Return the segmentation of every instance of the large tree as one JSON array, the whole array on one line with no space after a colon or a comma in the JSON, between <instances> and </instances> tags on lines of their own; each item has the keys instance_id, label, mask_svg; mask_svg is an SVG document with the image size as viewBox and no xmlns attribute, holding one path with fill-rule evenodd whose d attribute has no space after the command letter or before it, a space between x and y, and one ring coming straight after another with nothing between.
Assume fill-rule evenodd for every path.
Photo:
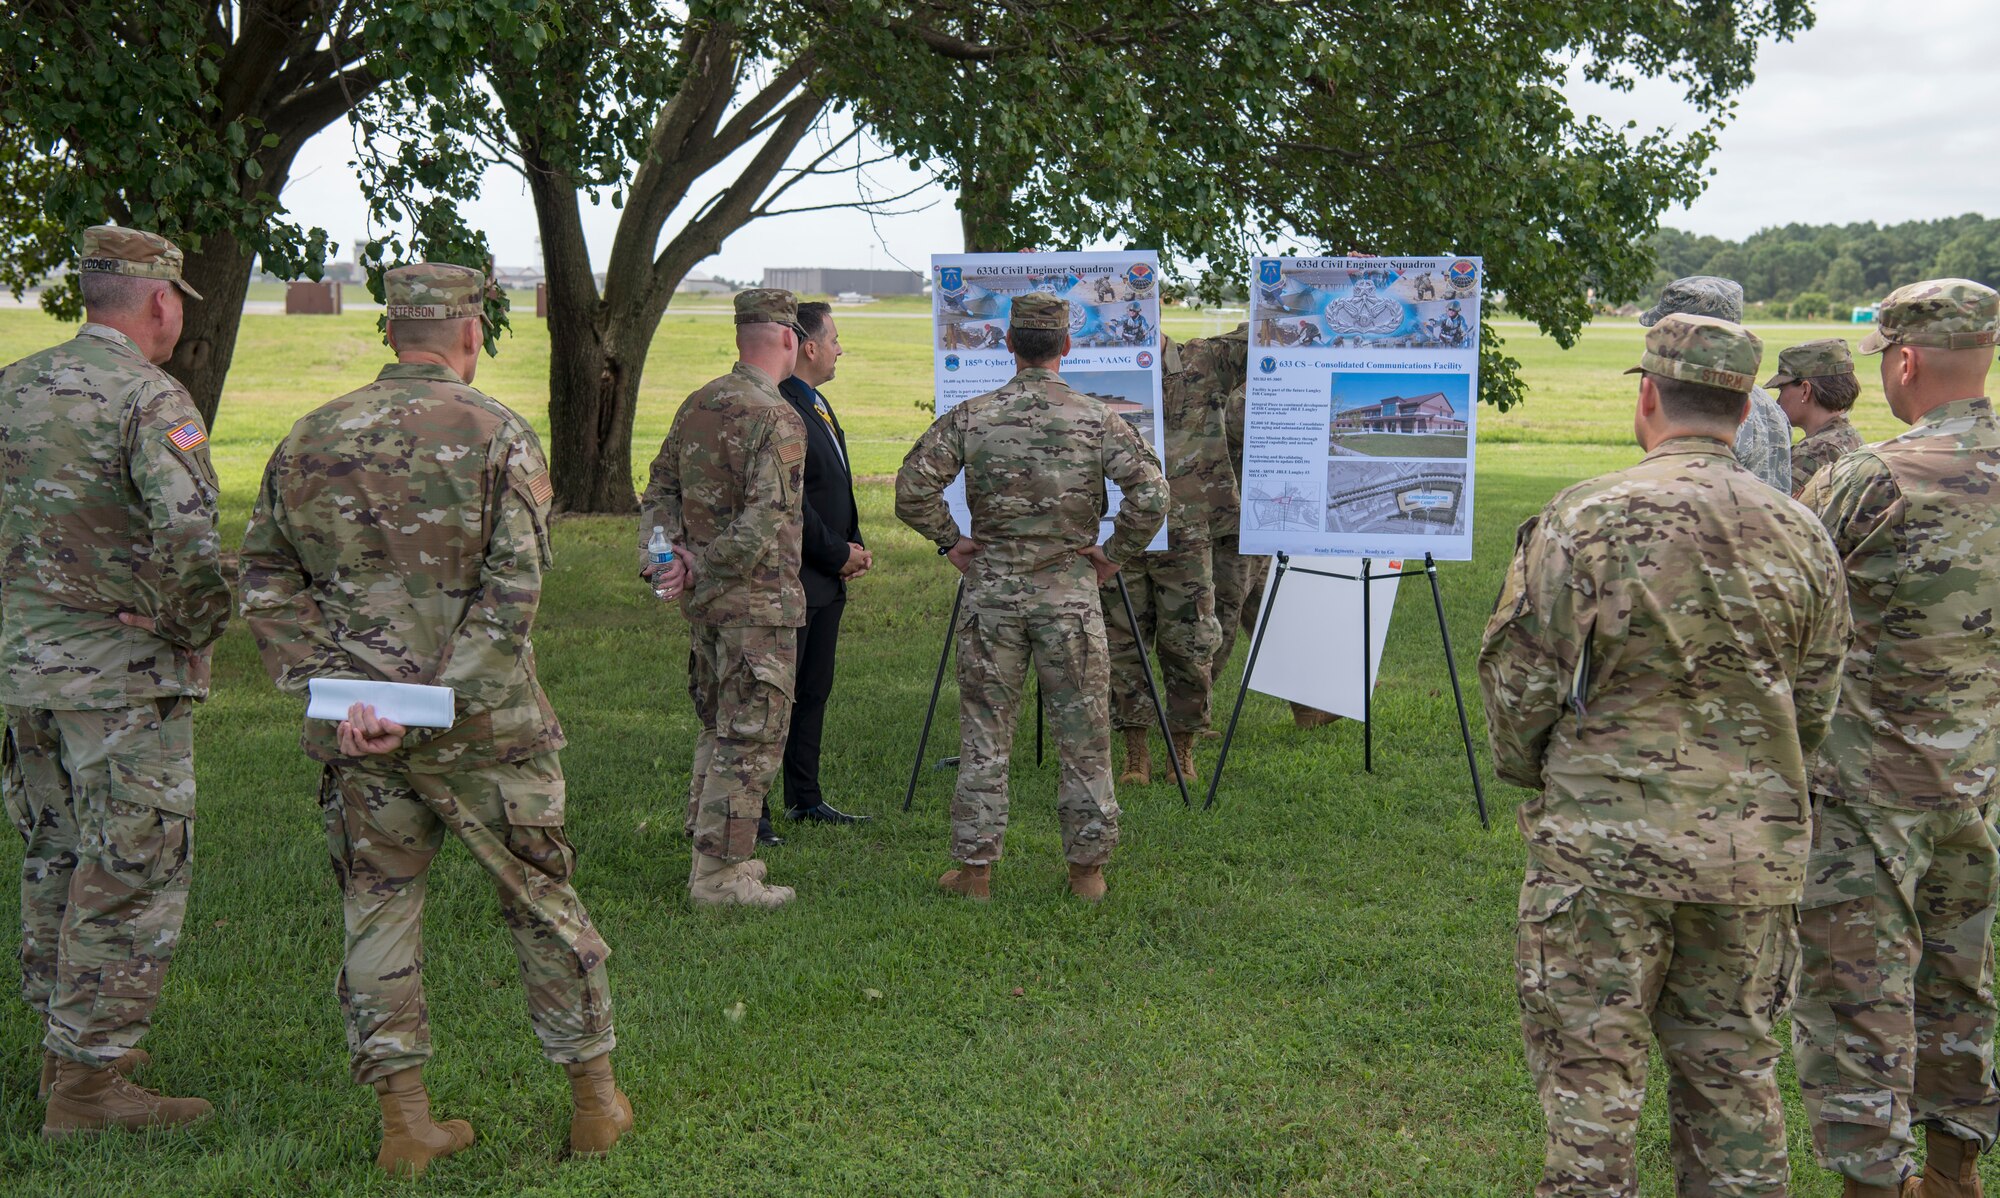
<instances>
[{"instance_id":1,"label":"large tree","mask_svg":"<svg viewBox=\"0 0 2000 1198\"><path fill-rule=\"evenodd\" d=\"M966 54L963 86L924 105L863 98L861 115L895 146L941 153L943 181L958 188L968 250L1104 241L1159 249L1185 285L1212 297L1239 290L1253 252L1482 254L1490 291L1567 346L1582 328L1593 288L1604 299L1633 295L1652 278L1648 239L1666 210L1701 194L1707 159L1764 42L1790 37L1811 23L1802 0L1748 0L1730 5L1599 0L1411 0L1392 6L1361 0L1299 0L1283 4L1171 5L1173 70L1140 77L1131 101L1039 140L1009 136L1024 116L997 111L992 97L1006 79L989 54ZM1617 128L1577 112L1564 95L1573 74L1624 89L1641 76L1680 83L1688 108L1651 129ZM1485 328L1481 397L1504 408L1524 395L1516 364ZM981 25L966 22L967 39L979 42Z\"/></svg>"},{"instance_id":2,"label":"large tree","mask_svg":"<svg viewBox=\"0 0 2000 1198\"><path fill-rule=\"evenodd\" d=\"M632 507L631 430L645 357L676 288L692 268L750 222L787 211L785 197L803 180L871 164L855 122L878 119L926 183L932 162L966 146L983 148L1000 179L1018 162L1063 155L1089 174L1046 188L1070 207L1045 227L1072 227L1108 195L1124 195L1138 178L1174 179L1148 117L1150 94L1217 86L1178 49L1228 35L1232 23L1263 28L1258 6L1239 3L1110 6L1066 0L882 3L871 0L810 0L662 5L642 0L563 0L563 36L529 54L497 46L479 79L450 94L418 95L392 85L369 106L366 120L394 133L370 168L372 193L435 212L436 198L470 195L486 162L519 169L535 201L549 287L551 445L558 505L569 511L624 511ZM607 197L621 212L598 285L583 232L582 205ZM972 126L887 116L958 110L963 88L981 91ZM1186 225L1201 225L1195 195L1187 195Z\"/></svg>"},{"instance_id":3,"label":"large tree","mask_svg":"<svg viewBox=\"0 0 2000 1198\"><path fill-rule=\"evenodd\" d=\"M631 428L646 353L679 281L734 232L769 214L797 181L825 171L846 137L814 137L837 112L959 192L967 248L994 250L1102 241L1152 247L1211 292L1241 278L1248 254L1260 247L1486 254L1490 286L1560 339L1572 339L1587 313L1586 291L1635 290L1649 268L1642 240L1668 205L1699 194L1702 166L1764 39L1789 36L1810 19L1800 0L1640 3L1630 0L1414 0L1392 7L1352 0L1132 2L1060 0L774 0L663 5L646 0L559 0L562 35L525 53L519 42L495 44L479 77L450 93L388 87L368 119L397 133L370 190L431 213L475 189L483 158L521 170L536 203L550 291L552 452L559 505L569 510L622 511L632 506ZM1616 84L1644 75L1681 80L1696 118L1689 131L1616 129L1574 113L1562 91L1570 70ZM592 273L580 206L605 198L622 209L600 286ZM1504 405L1520 396L1519 376L1489 335L1484 397Z\"/></svg>"},{"instance_id":4,"label":"large tree","mask_svg":"<svg viewBox=\"0 0 2000 1198\"><path fill-rule=\"evenodd\" d=\"M256 260L281 277L319 277L329 246L325 230L304 228L286 216L280 198L302 146L393 77L412 79L414 87L449 85L489 43L530 45L546 36L545 8L536 0L170 0L19 0L0 24L0 283L19 293L72 266L80 229L107 221L150 228L181 241L188 252L185 275L206 301L189 305L183 336L166 368L188 386L204 416L212 421L233 354L245 295ZM74 288L60 283L43 292L44 307L72 319L80 309Z\"/></svg>"}]
</instances>

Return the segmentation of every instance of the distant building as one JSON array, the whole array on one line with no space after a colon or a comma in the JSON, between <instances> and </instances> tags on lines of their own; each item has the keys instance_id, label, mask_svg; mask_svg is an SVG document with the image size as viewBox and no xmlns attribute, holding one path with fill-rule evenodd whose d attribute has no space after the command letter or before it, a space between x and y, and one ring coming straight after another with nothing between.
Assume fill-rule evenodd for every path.
<instances>
[{"instance_id":1,"label":"distant building","mask_svg":"<svg viewBox=\"0 0 2000 1198\"><path fill-rule=\"evenodd\" d=\"M731 295L736 289L733 285L704 272L691 271L682 280L676 290L682 293L702 295Z\"/></svg>"},{"instance_id":2,"label":"distant building","mask_svg":"<svg viewBox=\"0 0 2000 1198\"><path fill-rule=\"evenodd\" d=\"M1378 403L1341 411L1334 416L1333 427L1336 432L1371 433L1446 433L1467 431L1467 422L1456 416L1450 402L1441 391L1411 398L1391 397Z\"/></svg>"},{"instance_id":3,"label":"distant building","mask_svg":"<svg viewBox=\"0 0 2000 1198\"><path fill-rule=\"evenodd\" d=\"M800 295L836 295L847 291L874 296L921 295L926 277L915 271L818 268L766 268L761 286L786 289Z\"/></svg>"}]
</instances>

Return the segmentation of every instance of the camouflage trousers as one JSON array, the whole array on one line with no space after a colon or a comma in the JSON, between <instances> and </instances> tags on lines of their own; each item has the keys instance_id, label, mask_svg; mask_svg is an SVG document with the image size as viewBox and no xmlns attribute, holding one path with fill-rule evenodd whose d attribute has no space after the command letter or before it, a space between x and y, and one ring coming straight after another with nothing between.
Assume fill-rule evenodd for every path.
<instances>
[{"instance_id":1,"label":"camouflage trousers","mask_svg":"<svg viewBox=\"0 0 2000 1198\"><path fill-rule=\"evenodd\" d=\"M145 1036L182 928L192 871L195 790L192 755L192 698L166 698L122 708L76 711L7 708L6 811L25 841L22 880L22 988L25 1001L44 1017L46 1049L83 1063L114 1061Z\"/></svg>"},{"instance_id":2,"label":"camouflage trousers","mask_svg":"<svg viewBox=\"0 0 2000 1198\"><path fill-rule=\"evenodd\" d=\"M423 980L422 923L429 868L449 831L489 874L498 894L501 918L511 934L532 1025L547 1059L563 1065L591 1060L616 1046L605 962L609 951L571 885L575 854L564 833L565 782L555 753L442 775L408 773L357 766L327 767L320 798L332 863L343 894L345 955L336 990L346 1021L353 1079L366 1086L400 1070L424 1065L432 1051Z\"/></svg>"},{"instance_id":3,"label":"camouflage trousers","mask_svg":"<svg viewBox=\"0 0 2000 1198\"><path fill-rule=\"evenodd\" d=\"M1215 588L1210 566L1209 545L1139 554L1119 572L1125 580L1142 640L1156 656L1164 683L1163 699L1169 724L1177 732L1199 732L1210 725L1211 661L1221 638L1214 611ZM1157 721L1138 648L1116 580L1100 589L1110 660L1110 688L1112 724L1119 729L1151 727Z\"/></svg>"},{"instance_id":4,"label":"camouflage trousers","mask_svg":"<svg viewBox=\"0 0 2000 1198\"><path fill-rule=\"evenodd\" d=\"M701 726L694 753L685 827L697 851L732 863L754 857L758 820L782 764L794 693L799 630L794 627L720 627L691 622L688 686Z\"/></svg>"},{"instance_id":5,"label":"camouflage trousers","mask_svg":"<svg viewBox=\"0 0 2000 1198\"><path fill-rule=\"evenodd\" d=\"M1988 809L1909 811L1815 795L1814 840L1798 922L1803 964L1794 1027L1795 1062L1821 1165L1865 1184L1892 1185L1909 1172L1914 1124L1929 1124L1990 1150L2000 1123L2000 1094L1993 1081L1996 1016L1992 935L2000 876L2000 856Z\"/></svg>"},{"instance_id":6,"label":"camouflage trousers","mask_svg":"<svg viewBox=\"0 0 2000 1198\"><path fill-rule=\"evenodd\" d=\"M1783 1105L1774 1070L1782 1049L1773 1027L1785 1012L1798 953L1790 907L1684 904L1589 888L1531 867L1522 891L1517 936L1517 979L1529 1068L1536 1082L1547 1126L1544 1173L1535 1193L1541 1198L1638 1198L1635 1134L1644 1097L1650 1045L1657 1042L1667 1065L1672 1157L1681 1198L1785 1195L1789 1176Z\"/></svg>"},{"instance_id":7,"label":"camouflage trousers","mask_svg":"<svg viewBox=\"0 0 2000 1198\"><path fill-rule=\"evenodd\" d=\"M1036 670L1059 758L1058 815L1066 860L1079 865L1103 864L1117 844L1119 808L1113 796L1107 703L1108 659L1101 613L1027 617L969 610L961 616L957 632L957 672L961 695L961 752L958 780L952 803L952 856L963 863L984 864L1000 860L1008 814L1010 754L1029 665Z\"/></svg>"},{"instance_id":8,"label":"camouflage trousers","mask_svg":"<svg viewBox=\"0 0 2000 1198\"><path fill-rule=\"evenodd\" d=\"M1222 677L1233 651L1239 631L1246 631L1255 621L1258 604L1251 602L1253 586L1260 601L1267 558L1244 556L1238 552L1239 538L1235 532L1214 538L1211 548L1211 556L1215 614L1218 625L1219 637L1210 672L1211 680Z\"/></svg>"}]
</instances>

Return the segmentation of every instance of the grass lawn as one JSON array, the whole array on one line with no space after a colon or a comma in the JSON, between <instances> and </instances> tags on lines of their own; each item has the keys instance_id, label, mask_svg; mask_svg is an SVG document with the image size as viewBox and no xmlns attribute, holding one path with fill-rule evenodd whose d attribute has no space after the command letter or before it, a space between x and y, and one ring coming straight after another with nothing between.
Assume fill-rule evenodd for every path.
<instances>
[{"instance_id":1,"label":"grass lawn","mask_svg":"<svg viewBox=\"0 0 2000 1198\"><path fill-rule=\"evenodd\" d=\"M1333 445L1364 456L1394 458L1438 458L1463 459L1466 452L1466 434L1335 434L1332 440Z\"/></svg>"},{"instance_id":2,"label":"grass lawn","mask_svg":"<svg viewBox=\"0 0 2000 1198\"><path fill-rule=\"evenodd\" d=\"M1016 763L1012 833L990 907L947 900L931 884L946 863L948 772L925 770L913 812L898 810L950 598L949 568L892 518L889 488L877 477L859 496L878 568L854 587L827 734L826 785L836 804L878 816L859 830L802 830L767 855L774 881L798 887L800 901L778 914L693 914L683 899L689 852L678 831L695 725L684 691L685 626L630 578L631 525L623 519L564 520L537 636L544 680L569 732L570 831L581 852L579 887L608 940L621 1043L615 1059L639 1129L607 1160L563 1161L567 1087L536 1050L493 898L465 852L447 847L430 883L426 980L438 1054L427 1074L440 1115L469 1117L480 1141L412 1186L376 1174L373 1097L351 1084L334 990L341 918L314 801L315 772L295 748L300 707L270 690L248 635L233 627L216 652L216 695L197 716L201 830L192 904L153 1036L150 1084L215 1100L218 1117L193 1133L42 1145L32 1085L40 1031L22 1004L0 1001L0 1191L37 1195L507 1194L950 1195L1076 1194L1521 1195L1539 1170L1541 1118L1522 1061L1512 978L1512 927L1523 854L1511 817L1521 793L1487 779L1494 830L1475 821L1434 624L1420 587L1406 593L1378 691L1377 773L1362 773L1357 727L1296 733L1282 702L1252 696L1217 810L1183 811L1170 784L1123 790L1124 838L1099 909L1065 899L1053 809L1056 765L1034 766L1028 732ZM1533 400L1514 414L1482 413L1477 561L1443 568L1450 624L1465 678L1517 524L1565 483L1635 461L1628 434L1636 328L1595 327L1572 352L1516 330ZM383 356L370 315L249 318L214 437L230 542L239 538L266 453L296 415L373 375ZM841 313L848 358L832 386L861 474L888 475L926 419L931 366L923 320ZM730 362L727 316L668 313L649 364L633 457L649 461L680 397ZM530 315L478 383L539 422L545 402L546 335ZM1654 1095L1641 1147L1647 1195L1671 1194L1663 1103ZM0 312L0 362L66 333L35 312ZM1796 1104L1791 1139L1803 1198L1838 1192L1812 1162ZM1893 427L1871 385L1858 424L1872 438ZM956 743L955 705L947 698L931 756ZM19 868L18 842L0 837L0 871ZM15 922L15 890L0 887L0 926ZM1198 314L1168 327L1200 333Z\"/></svg>"}]
</instances>

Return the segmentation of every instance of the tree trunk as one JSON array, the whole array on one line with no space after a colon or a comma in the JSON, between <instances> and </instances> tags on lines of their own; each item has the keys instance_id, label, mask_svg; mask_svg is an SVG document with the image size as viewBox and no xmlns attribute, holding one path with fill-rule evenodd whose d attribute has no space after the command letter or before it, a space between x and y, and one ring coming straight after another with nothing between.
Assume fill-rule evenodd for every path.
<instances>
[{"instance_id":1,"label":"tree trunk","mask_svg":"<svg viewBox=\"0 0 2000 1198\"><path fill-rule=\"evenodd\" d=\"M201 301L185 300L183 330L165 369L187 388L205 424L213 429L223 385L232 361L255 256L226 233L205 238L201 251L187 256L183 272L188 283L204 297Z\"/></svg>"},{"instance_id":2,"label":"tree trunk","mask_svg":"<svg viewBox=\"0 0 2000 1198\"><path fill-rule=\"evenodd\" d=\"M562 512L624 514L637 509L631 459L631 434L640 380L652 330L613 320L600 296L590 265L575 183L568 173L556 169L530 145L523 145L523 156L543 247L543 268L548 289L550 454L556 509Z\"/></svg>"},{"instance_id":3,"label":"tree trunk","mask_svg":"<svg viewBox=\"0 0 2000 1198\"><path fill-rule=\"evenodd\" d=\"M550 450L558 511L623 515L637 509L631 462L632 430L642 369L650 337L606 338L584 312L550 302Z\"/></svg>"},{"instance_id":4,"label":"tree trunk","mask_svg":"<svg viewBox=\"0 0 2000 1198\"><path fill-rule=\"evenodd\" d=\"M1012 196L1011 188L976 170L965 171L958 202L965 253L996 253L1011 252L1024 248L1013 243L1008 211Z\"/></svg>"}]
</instances>

